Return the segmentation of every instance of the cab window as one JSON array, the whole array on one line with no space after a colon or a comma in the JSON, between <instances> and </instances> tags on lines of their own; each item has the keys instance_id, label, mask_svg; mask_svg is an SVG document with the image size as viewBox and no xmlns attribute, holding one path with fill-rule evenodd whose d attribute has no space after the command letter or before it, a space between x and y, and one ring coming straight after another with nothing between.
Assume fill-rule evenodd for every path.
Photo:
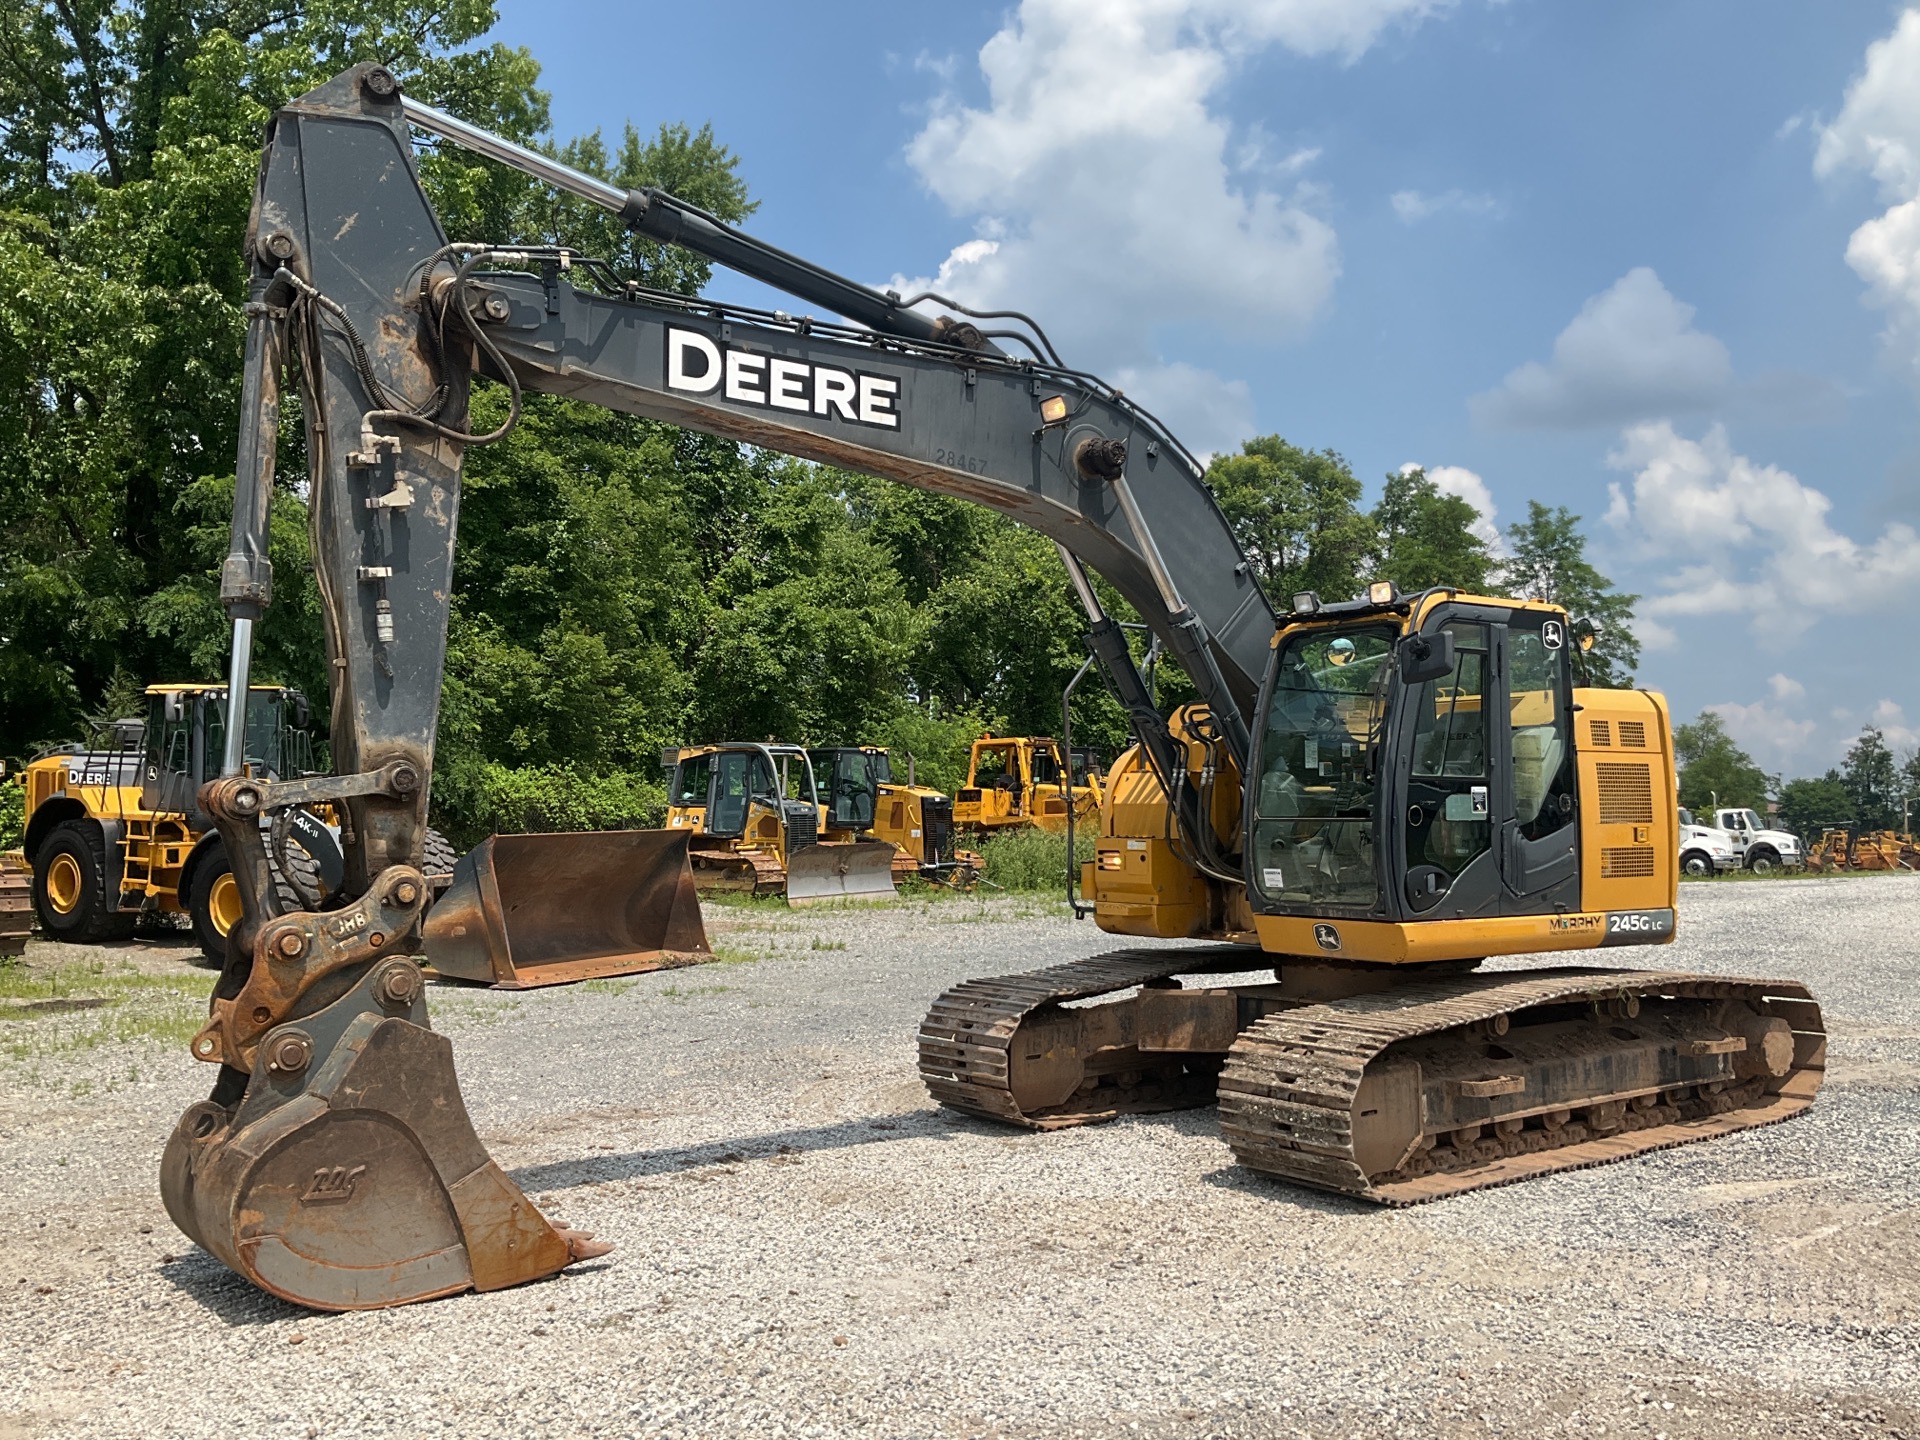
<instances>
[{"instance_id":1,"label":"cab window","mask_svg":"<svg viewBox=\"0 0 1920 1440\"><path fill-rule=\"evenodd\" d=\"M1491 844L1489 661L1487 630L1483 624L1455 623L1444 627L1454 636L1456 663L1450 676L1418 686L1407 700L1414 718L1404 835L1408 901L1418 910L1436 903L1468 864L1486 852Z\"/></svg>"},{"instance_id":2,"label":"cab window","mask_svg":"<svg viewBox=\"0 0 1920 1440\"><path fill-rule=\"evenodd\" d=\"M1572 823L1575 805L1575 769L1570 737L1568 657L1557 622L1549 631L1543 618L1520 612L1510 622L1508 641L1514 817L1524 838L1536 841Z\"/></svg>"}]
</instances>

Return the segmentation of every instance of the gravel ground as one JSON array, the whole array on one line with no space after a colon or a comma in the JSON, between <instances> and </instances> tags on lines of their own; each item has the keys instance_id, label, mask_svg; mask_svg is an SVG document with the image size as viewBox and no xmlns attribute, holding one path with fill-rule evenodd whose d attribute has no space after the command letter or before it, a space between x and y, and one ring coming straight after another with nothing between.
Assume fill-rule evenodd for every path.
<instances>
[{"instance_id":1,"label":"gravel ground","mask_svg":"<svg viewBox=\"0 0 1920 1440\"><path fill-rule=\"evenodd\" d=\"M551 1213L619 1243L615 1255L535 1286L378 1313L315 1316L258 1294L175 1233L160 1207L154 1176L166 1131L209 1080L182 1043L208 978L177 940L102 953L35 944L27 963L44 972L85 960L142 989L103 1009L0 1013L0 1440L22 1435L897 1436L1920 1436L1920 1208L1911 1191L1920 1149L1920 876L1686 886L1678 945L1646 960L1664 967L1804 977L1820 993L1833 1037L1828 1084L1811 1116L1730 1139L1395 1213L1292 1189L1234 1168L1209 1110L1036 1136L936 1112L915 1079L913 1033L929 999L955 980L1099 953L1114 942L1038 901L951 899L856 913L716 909L709 921L727 964L525 995L436 988L435 1021L455 1038L468 1104L491 1151Z\"/></svg>"}]
</instances>

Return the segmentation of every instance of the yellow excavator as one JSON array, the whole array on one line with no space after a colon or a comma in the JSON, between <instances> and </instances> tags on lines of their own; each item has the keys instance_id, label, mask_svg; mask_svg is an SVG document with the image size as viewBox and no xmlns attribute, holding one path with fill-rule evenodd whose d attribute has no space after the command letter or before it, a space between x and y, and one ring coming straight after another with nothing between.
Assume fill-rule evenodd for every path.
<instances>
[{"instance_id":1,"label":"yellow excavator","mask_svg":"<svg viewBox=\"0 0 1920 1440\"><path fill-rule=\"evenodd\" d=\"M246 244L251 280L233 532L220 592L234 626L228 738L242 732L252 628L271 594L266 545L283 370L298 375L333 688L332 776L285 783L247 775L235 750L198 797L226 840L243 908L206 1024L189 1047L218 1077L166 1144L161 1192L179 1228L257 1286L317 1309L370 1308L534 1280L607 1248L546 1218L483 1149L468 1120L446 1038L431 1029L417 959L427 892L420 866L463 453L511 429L524 391L558 393L987 505L1049 536L1086 617L1088 646L1136 740L1110 771L1087 888L1102 929L1157 942L1047 969L963 983L937 999L919 1031L920 1072L940 1104L1038 1130L1217 1100L1224 1137L1242 1164L1296 1183L1394 1205L1535 1177L1783 1120L1812 1105L1826 1054L1819 1007L1801 982L1571 963L1483 972L1486 958L1663 945L1676 933L1675 774L1665 701L1577 683L1583 626L1553 605L1439 589L1404 595L1384 580L1353 601L1265 596L1190 451L1135 401L1062 358L1028 317L872 290L756 240L662 191L612 186L408 98L386 68L361 64L287 105L271 120ZM474 150L817 307L799 315L650 292L571 250L448 240L417 179L415 132ZM346 809L344 904L321 913L282 908L266 860L260 818L321 800ZM1100 574L1189 676L1197 699L1161 713L1088 572ZM572 924L652 902L604 882L565 888L595 858L588 836L549 869ZM468 424L473 374L505 387L509 418L484 434ZM502 898L481 893L466 912L489 921Z\"/></svg>"},{"instance_id":2,"label":"yellow excavator","mask_svg":"<svg viewBox=\"0 0 1920 1440\"><path fill-rule=\"evenodd\" d=\"M860 835L865 828L844 817L823 799L808 751L787 743L728 742L670 749L661 755L669 776L668 829L690 832L689 857L696 888L763 895L784 894L791 906L831 899L853 900L890 899L897 895L892 873L896 849L889 843Z\"/></svg>"}]
</instances>

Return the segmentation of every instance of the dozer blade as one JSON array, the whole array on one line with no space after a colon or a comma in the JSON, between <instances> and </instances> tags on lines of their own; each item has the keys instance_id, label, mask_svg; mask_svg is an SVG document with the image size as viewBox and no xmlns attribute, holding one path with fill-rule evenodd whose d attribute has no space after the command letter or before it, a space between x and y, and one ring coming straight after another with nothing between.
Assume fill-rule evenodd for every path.
<instances>
[{"instance_id":1,"label":"dozer blade","mask_svg":"<svg viewBox=\"0 0 1920 1440\"><path fill-rule=\"evenodd\" d=\"M206 1100L187 1109L166 1146L160 1183L167 1212L183 1232L252 1283L291 1302L326 1311L387 1307L473 1289L492 1290L537 1279L612 1248L547 1220L487 1153L473 1130L458 1089L449 1041L429 1029L420 972L411 957L397 956L370 967L347 993L329 1005L266 1031L242 1098L231 1107Z\"/></svg>"},{"instance_id":2,"label":"dozer blade","mask_svg":"<svg viewBox=\"0 0 1920 1440\"><path fill-rule=\"evenodd\" d=\"M821 843L803 847L789 854L787 869L787 898L790 905L799 906L826 900L884 900L898 897L892 873L895 846L881 840L844 843Z\"/></svg>"},{"instance_id":3,"label":"dozer blade","mask_svg":"<svg viewBox=\"0 0 1920 1440\"><path fill-rule=\"evenodd\" d=\"M433 904L422 931L426 958L435 974L514 990L696 964L712 959L689 866L686 831L634 831L491 836L456 864L452 885Z\"/></svg>"}]
</instances>

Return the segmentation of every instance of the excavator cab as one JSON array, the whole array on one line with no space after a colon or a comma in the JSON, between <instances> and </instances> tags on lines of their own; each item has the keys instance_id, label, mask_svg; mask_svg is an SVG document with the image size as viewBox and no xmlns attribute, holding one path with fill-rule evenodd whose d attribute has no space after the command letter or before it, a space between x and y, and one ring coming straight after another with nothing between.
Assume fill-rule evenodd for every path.
<instances>
[{"instance_id":1,"label":"excavator cab","mask_svg":"<svg viewBox=\"0 0 1920 1440\"><path fill-rule=\"evenodd\" d=\"M1411 605L1398 599L1323 607L1280 630L1255 724L1254 782L1246 798L1247 882L1255 928L1270 948L1334 952L1355 960L1458 959L1539 947L1540 927L1578 911L1638 909L1670 931L1674 880L1668 796L1656 803L1656 779L1664 776L1665 712L1644 692L1577 690L1566 614L1551 606L1451 596ZM1575 716L1585 719L1588 745L1576 746ZM1621 754L1599 761L1596 735Z\"/></svg>"}]
</instances>

